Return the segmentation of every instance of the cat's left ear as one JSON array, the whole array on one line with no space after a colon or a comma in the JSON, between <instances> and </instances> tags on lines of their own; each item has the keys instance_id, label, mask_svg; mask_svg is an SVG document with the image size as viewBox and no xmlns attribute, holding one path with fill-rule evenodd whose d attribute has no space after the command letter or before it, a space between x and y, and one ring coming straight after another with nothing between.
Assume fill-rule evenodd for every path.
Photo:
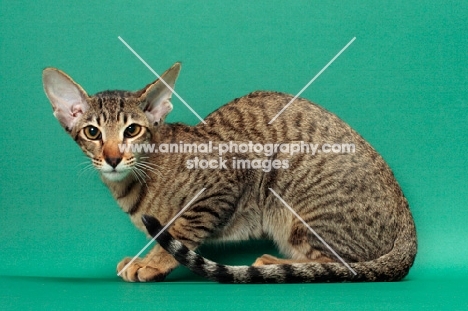
<instances>
[{"instance_id":1,"label":"cat's left ear","mask_svg":"<svg viewBox=\"0 0 468 311\"><path fill-rule=\"evenodd\" d=\"M149 85L139 92L141 94L139 98L141 103L140 107L145 113L151 124L160 124L173 107L171 101L170 103L176 80L179 74L181 67L181 63L175 63L172 67L162 74L160 79Z\"/></svg>"}]
</instances>

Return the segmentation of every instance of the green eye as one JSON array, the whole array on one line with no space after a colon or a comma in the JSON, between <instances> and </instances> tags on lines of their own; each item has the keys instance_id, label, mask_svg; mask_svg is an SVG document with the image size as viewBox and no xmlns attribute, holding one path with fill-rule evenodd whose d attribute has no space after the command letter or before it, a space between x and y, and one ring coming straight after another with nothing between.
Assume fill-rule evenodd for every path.
<instances>
[{"instance_id":1,"label":"green eye","mask_svg":"<svg viewBox=\"0 0 468 311\"><path fill-rule=\"evenodd\" d=\"M127 138L132 138L138 135L141 131L141 126L137 124L131 124L125 129L124 133L124 137Z\"/></svg>"},{"instance_id":2,"label":"green eye","mask_svg":"<svg viewBox=\"0 0 468 311\"><path fill-rule=\"evenodd\" d=\"M99 129L97 127L93 126L88 126L84 128L84 133L87 138L91 140L97 140L101 139L101 133Z\"/></svg>"}]
</instances>

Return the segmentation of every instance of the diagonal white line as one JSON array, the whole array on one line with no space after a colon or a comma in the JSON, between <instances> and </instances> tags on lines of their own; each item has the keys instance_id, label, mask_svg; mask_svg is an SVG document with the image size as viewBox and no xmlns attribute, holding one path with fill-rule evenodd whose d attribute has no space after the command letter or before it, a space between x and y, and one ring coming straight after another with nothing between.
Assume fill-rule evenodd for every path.
<instances>
[{"instance_id":1,"label":"diagonal white line","mask_svg":"<svg viewBox=\"0 0 468 311\"><path fill-rule=\"evenodd\" d=\"M291 211L311 232L335 255L354 275L358 275L357 274L349 265L349 264L344 261L329 245L326 241L311 228L294 210L271 188L267 188Z\"/></svg>"},{"instance_id":2,"label":"diagonal white line","mask_svg":"<svg viewBox=\"0 0 468 311\"><path fill-rule=\"evenodd\" d=\"M124 39L119 36L118 35L118 39L136 56L153 74L164 83L167 88L188 108L202 123L207 124L190 105L170 86L154 71L151 67Z\"/></svg>"},{"instance_id":3,"label":"diagonal white line","mask_svg":"<svg viewBox=\"0 0 468 311\"><path fill-rule=\"evenodd\" d=\"M353 37L351 41L334 56L313 78L303 87L300 91L286 106L282 108L280 112L278 112L276 116L271 119L268 124L272 124L278 117L281 114L311 85L335 60L351 45L356 38L357 37Z\"/></svg>"},{"instance_id":4,"label":"diagonal white line","mask_svg":"<svg viewBox=\"0 0 468 311\"><path fill-rule=\"evenodd\" d=\"M137 258L155 241L159 235L163 232L181 215L182 215L195 200L200 194L206 190L206 188L202 188L202 190L197 193L186 205L180 212L176 215L161 229L159 233L154 236L140 251L134 256L130 262L125 265L121 271L119 271L117 275L120 276Z\"/></svg>"}]
</instances>

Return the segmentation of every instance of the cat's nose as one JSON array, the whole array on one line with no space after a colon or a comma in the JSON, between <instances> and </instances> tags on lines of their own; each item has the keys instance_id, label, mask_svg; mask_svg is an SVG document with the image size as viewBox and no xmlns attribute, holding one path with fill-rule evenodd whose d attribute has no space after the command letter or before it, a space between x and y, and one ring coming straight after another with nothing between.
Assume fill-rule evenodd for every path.
<instances>
[{"instance_id":1,"label":"cat's nose","mask_svg":"<svg viewBox=\"0 0 468 311\"><path fill-rule=\"evenodd\" d=\"M106 157L105 160L108 164L114 168L116 168L117 165L121 162L122 158L120 157Z\"/></svg>"}]
</instances>

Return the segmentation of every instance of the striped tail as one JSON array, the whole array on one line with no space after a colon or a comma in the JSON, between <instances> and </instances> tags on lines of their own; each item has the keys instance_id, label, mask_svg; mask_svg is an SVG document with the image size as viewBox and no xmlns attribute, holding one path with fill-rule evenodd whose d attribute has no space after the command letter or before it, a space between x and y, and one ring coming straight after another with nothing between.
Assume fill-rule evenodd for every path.
<instances>
[{"instance_id":1,"label":"striped tail","mask_svg":"<svg viewBox=\"0 0 468 311\"><path fill-rule=\"evenodd\" d=\"M195 273L207 279L222 283L299 283L322 282L342 282L349 281L354 282L377 281L398 281L406 276L414 261L416 250L416 241L414 237L412 243L406 239L412 235L408 232L409 236L401 235L395 242L395 246L392 251L372 261L353 263L348 264L357 274L352 273L347 267L340 263L313 263L279 264L260 266L233 266L223 265L209 260L189 249L179 241L175 239L166 231L160 232L163 226L153 217L145 215L141 218L151 236L156 237L157 242L181 264L185 266ZM401 249L400 244L408 248L405 252Z\"/></svg>"}]
</instances>

